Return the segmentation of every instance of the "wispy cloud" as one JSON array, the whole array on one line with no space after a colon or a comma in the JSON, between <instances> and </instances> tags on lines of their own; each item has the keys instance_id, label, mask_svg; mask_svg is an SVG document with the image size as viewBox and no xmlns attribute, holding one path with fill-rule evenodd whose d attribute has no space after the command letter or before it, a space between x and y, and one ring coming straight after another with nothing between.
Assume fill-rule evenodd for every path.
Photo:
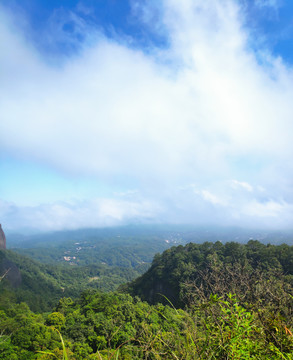
<instances>
[{"instance_id":1,"label":"wispy cloud","mask_svg":"<svg viewBox=\"0 0 293 360\"><path fill-rule=\"evenodd\" d=\"M255 2L256 6L263 8L264 7L270 7L276 9L280 7L281 5L281 1L279 0L256 0Z\"/></svg>"},{"instance_id":2,"label":"wispy cloud","mask_svg":"<svg viewBox=\"0 0 293 360\"><path fill-rule=\"evenodd\" d=\"M253 191L253 187L248 183L243 181L239 181L234 179L234 180L231 181L232 187L238 189L236 188L241 188L247 190L245 191L251 192Z\"/></svg>"}]
</instances>

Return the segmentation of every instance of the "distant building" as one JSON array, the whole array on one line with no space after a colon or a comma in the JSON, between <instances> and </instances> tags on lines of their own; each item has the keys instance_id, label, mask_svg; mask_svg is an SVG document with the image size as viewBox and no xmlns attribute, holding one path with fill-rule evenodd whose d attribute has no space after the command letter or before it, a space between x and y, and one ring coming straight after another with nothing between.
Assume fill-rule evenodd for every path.
<instances>
[{"instance_id":1,"label":"distant building","mask_svg":"<svg viewBox=\"0 0 293 360\"><path fill-rule=\"evenodd\" d=\"M3 230L1 224L0 225L0 249L6 249L6 238Z\"/></svg>"}]
</instances>

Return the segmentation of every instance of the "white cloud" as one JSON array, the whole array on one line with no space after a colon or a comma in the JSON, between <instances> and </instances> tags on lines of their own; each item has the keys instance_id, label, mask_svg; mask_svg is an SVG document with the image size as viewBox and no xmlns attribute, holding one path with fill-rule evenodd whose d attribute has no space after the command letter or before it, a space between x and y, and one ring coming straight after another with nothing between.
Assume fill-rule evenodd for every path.
<instances>
[{"instance_id":1,"label":"white cloud","mask_svg":"<svg viewBox=\"0 0 293 360\"><path fill-rule=\"evenodd\" d=\"M164 212L168 203L177 204L188 219L196 208L199 214L205 201L213 205L225 205L227 223L231 215L250 216L255 205L255 214L282 214L286 207L279 210L269 203L260 206L258 192L254 202L251 192L262 187L271 199L293 197L292 187L278 183L279 178L292 178L293 107L290 105L293 94L292 69L284 65L281 59L276 59L260 51L256 56L249 46L252 40L249 33L244 29L241 9L235 1L197 0L169 0L156 7L158 28L168 39L170 46L166 49L149 49L148 53L129 47L125 39L110 40L79 22L74 13L70 15L92 45L85 45L80 54L65 61L60 67L48 65L17 27L12 25L3 8L0 17L0 151L11 155L38 160L61 171L73 174L99 176L106 180L113 177L128 177L136 180L142 193L152 204L154 198L160 206L155 213ZM148 216L149 202L135 203L122 202L118 207L116 199L103 199L95 211L102 211L101 218L121 220L126 219L126 209L130 217ZM61 205L49 206L34 213L40 224L48 221L58 227L76 216L97 220L81 204L79 209ZM195 204L199 200L181 198L182 192L174 191L184 183L197 183L203 203ZM145 5L143 12L144 22L152 21L152 5ZM232 180L235 193L231 194L231 178L241 179L245 171L247 181ZM259 164L257 169L250 170L257 159ZM240 190L245 190L248 201ZM278 164L285 164L281 170Z\"/></svg>"},{"instance_id":2,"label":"white cloud","mask_svg":"<svg viewBox=\"0 0 293 360\"><path fill-rule=\"evenodd\" d=\"M260 7L261 8L266 7L270 7L276 9L278 9L280 7L281 1L279 0L256 0L255 2L256 6Z\"/></svg>"},{"instance_id":3,"label":"white cloud","mask_svg":"<svg viewBox=\"0 0 293 360\"><path fill-rule=\"evenodd\" d=\"M89 227L95 227L121 225L134 221L156 221L156 216L161 210L158 204L145 200L135 201L108 199L99 198L81 202L63 202L48 204L42 204L38 206L22 207L16 205L12 203L4 202L0 202L0 216L7 230L39 230L48 231L61 230L65 228L70 229L75 229Z\"/></svg>"},{"instance_id":4,"label":"white cloud","mask_svg":"<svg viewBox=\"0 0 293 360\"><path fill-rule=\"evenodd\" d=\"M247 190L245 191L252 192L253 190L253 185L252 187L249 183L241 181L236 180L232 180L231 183L233 188L238 189L236 188L241 188Z\"/></svg>"},{"instance_id":5,"label":"white cloud","mask_svg":"<svg viewBox=\"0 0 293 360\"><path fill-rule=\"evenodd\" d=\"M226 202L225 200L220 198L220 196L214 194L207 190L203 189L204 190L195 190L194 193L200 196L206 201L214 205L226 206Z\"/></svg>"},{"instance_id":6,"label":"white cloud","mask_svg":"<svg viewBox=\"0 0 293 360\"><path fill-rule=\"evenodd\" d=\"M254 201L248 204L247 205L244 209L244 213L248 213L246 214L250 216L269 217L278 217L283 211L285 206L287 205L271 200L268 201L264 203L260 203L256 201Z\"/></svg>"}]
</instances>

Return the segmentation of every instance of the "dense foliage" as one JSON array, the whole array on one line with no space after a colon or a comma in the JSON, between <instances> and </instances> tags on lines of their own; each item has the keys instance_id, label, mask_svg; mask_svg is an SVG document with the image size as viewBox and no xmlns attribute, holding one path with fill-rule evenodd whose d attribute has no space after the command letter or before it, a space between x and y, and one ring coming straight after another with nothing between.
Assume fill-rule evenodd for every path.
<instances>
[{"instance_id":1,"label":"dense foliage","mask_svg":"<svg viewBox=\"0 0 293 360\"><path fill-rule=\"evenodd\" d=\"M91 289L85 291L77 298L62 297L49 313L33 314L26 304L4 303L0 304L0 359L70 359L74 360L93 359L180 359L184 360L229 359L237 360L248 359L282 359L293 360L293 319L292 315L293 301L292 273L293 267L293 247L286 245L275 246L262 244L257 241L251 241L244 245L233 243L219 243L189 244L185 246L174 247L155 257L152 266L143 276L121 289L124 293L113 292L105 293ZM153 305L136 297L135 292L151 301ZM126 292L131 290L133 297Z\"/></svg>"},{"instance_id":2,"label":"dense foliage","mask_svg":"<svg viewBox=\"0 0 293 360\"><path fill-rule=\"evenodd\" d=\"M7 250L0 250L0 275L8 271L5 277L0 284L0 305L7 303L14 302L18 303L22 301L26 302L32 311L49 311L58 301L61 297L68 296L75 298L79 296L81 291L87 288L93 288L105 291L113 291L121 284L133 279L142 273L136 269L121 267L111 267L101 264L76 267L77 266L58 266L41 264L17 253Z\"/></svg>"},{"instance_id":3,"label":"dense foliage","mask_svg":"<svg viewBox=\"0 0 293 360\"><path fill-rule=\"evenodd\" d=\"M165 295L176 306L184 306L188 301L186 291L187 284L194 284L203 286L207 292L222 293L232 292L241 293L245 291L242 277L250 279L250 284L245 284L253 289L254 285L260 281L260 275L266 279L274 277L280 278L288 284L292 284L293 276L293 247L285 244L279 245L265 245L255 240L251 240L246 244L240 244L235 242L231 242L224 244L220 242L198 244L190 243L185 246L172 247L161 254L156 254L149 270L144 274L128 286L127 289L132 295L137 295L151 303L163 302L161 294ZM211 281L219 285L216 290L211 287ZM208 274L211 274L215 279L208 281Z\"/></svg>"},{"instance_id":4,"label":"dense foliage","mask_svg":"<svg viewBox=\"0 0 293 360\"><path fill-rule=\"evenodd\" d=\"M189 309L177 310L167 305L150 305L126 294L110 293L106 294L86 291L75 303L69 298L61 299L54 311L44 316L32 314L24 304L15 306L1 312L0 330L2 334L0 340L0 359L15 360L66 358L79 360L88 359L214 359L292 359L293 344L290 326L287 319L264 308L261 312L249 304L242 306L235 295L227 294L226 298L213 295Z\"/></svg>"}]
</instances>

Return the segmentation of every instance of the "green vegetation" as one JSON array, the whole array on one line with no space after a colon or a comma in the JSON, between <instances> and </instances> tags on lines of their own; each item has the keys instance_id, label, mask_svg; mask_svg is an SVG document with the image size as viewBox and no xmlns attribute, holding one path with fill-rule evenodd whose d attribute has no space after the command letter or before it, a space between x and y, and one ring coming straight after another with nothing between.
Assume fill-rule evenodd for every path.
<instances>
[{"instance_id":1,"label":"green vegetation","mask_svg":"<svg viewBox=\"0 0 293 360\"><path fill-rule=\"evenodd\" d=\"M34 315L23 305L14 306L1 313L1 327L2 335L0 345L0 359L62 359L66 355L70 359L204 359L292 359L293 343L289 323L279 314L267 313L266 316L248 305L242 306L235 295L229 294L224 298L213 295L193 308L178 310L167 305L150 305L126 294L104 294L93 291L87 291L75 302L67 298L61 299L54 311L46 316ZM59 331L63 336L60 342Z\"/></svg>"},{"instance_id":2,"label":"green vegetation","mask_svg":"<svg viewBox=\"0 0 293 360\"><path fill-rule=\"evenodd\" d=\"M103 291L113 291L121 284L130 281L142 273L134 268L110 267L104 264L83 266L78 267L61 265L57 266L44 264L39 263L14 252L7 250L0 250L0 274L8 273L0 284L0 306L12 302L18 303L22 301L26 302L33 311L41 312L51 310L56 304L60 298L66 296L74 298L78 297L82 291L88 288L92 288L99 289Z\"/></svg>"},{"instance_id":3,"label":"green vegetation","mask_svg":"<svg viewBox=\"0 0 293 360\"><path fill-rule=\"evenodd\" d=\"M73 299L63 295L49 313L34 314L26 304L2 301L0 305L0 359L73 359L77 360L92 359L106 360L115 359L178 359L182 360L231 359L235 360L250 359L282 359L293 360L293 316L293 247L286 245L264 245L257 241L250 241L245 245L234 243L219 243L191 244L170 248L160 255L156 255L150 268L145 274L131 283L120 288L120 292L103 292L93 289L86 290L78 297ZM8 272L2 280L1 284L8 280ZM142 301L140 297L148 301Z\"/></svg>"},{"instance_id":4,"label":"green vegetation","mask_svg":"<svg viewBox=\"0 0 293 360\"><path fill-rule=\"evenodd\" d=\"M152 261L154 255L165 250L175 244L181 243L181 234L170 229L154 229L142 227L116 227L118 228L94 229L87 229L72 231L64 231L53 233L23 237L9 237L9 243L11 248L21 254L43 263L52 264L59 264L76 265L80 266L98 264L131 268L142 268L144 272Z\"/></svg>"},{"instance_id":5,"label":"green vegetation","mask_svg":"<svg viewBox=\"0 0 293 360\"><path fill-rule=\"evenodd\" d=\"M190 243L185 246L172 247L161 254L156 254L149 270L143 275L126 288L132 295L136 295L151 303L163 302L160 294L164 294L174 304L181 307L188 304L186 289L191 284L204 287L207 293L225 294L229 292L239 294L245 292L244 286L248 285L250 289L248 293L252 296L257 297L257 293L252 295L255 284L270 279L280 279L288 285L292 284L293 274L293 247L285 244L279 245L266 245L251 239L246 245L233 242L223 244L219 242L198 244ZM243 277L250 283L245 284ZM214 279L208 278L209 273ZM215 283L219 285L215 289Z\"/></svg>"}]
</instances>

